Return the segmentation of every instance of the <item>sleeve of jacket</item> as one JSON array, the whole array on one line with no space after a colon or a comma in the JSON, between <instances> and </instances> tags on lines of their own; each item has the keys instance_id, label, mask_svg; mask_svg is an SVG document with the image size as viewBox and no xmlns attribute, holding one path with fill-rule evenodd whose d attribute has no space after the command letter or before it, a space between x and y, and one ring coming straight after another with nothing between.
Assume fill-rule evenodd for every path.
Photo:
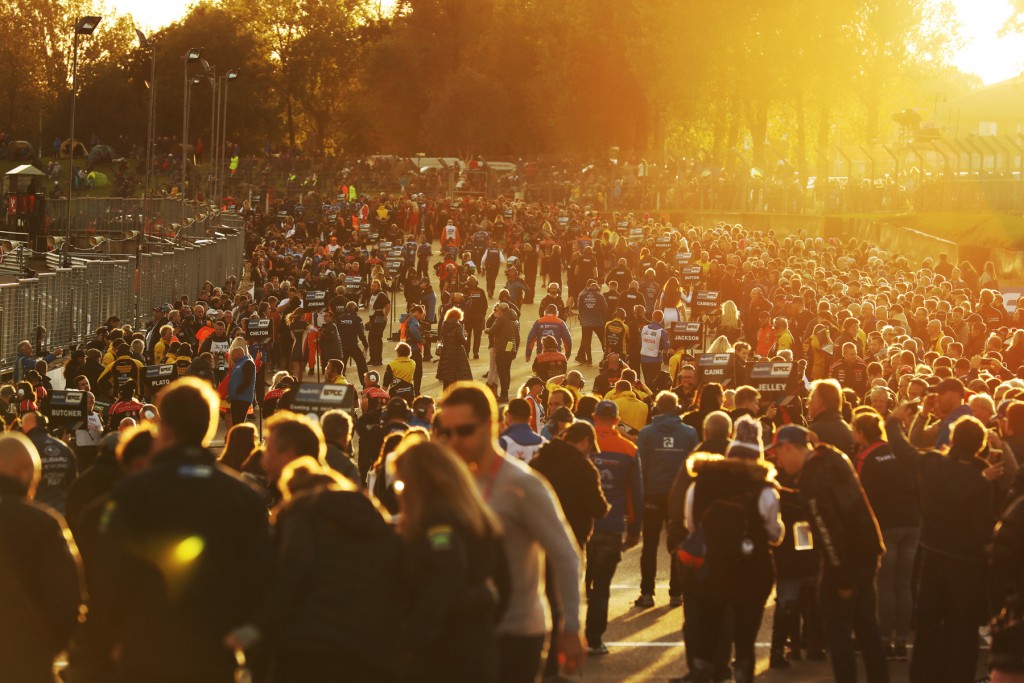
<instances>
[{"instance_id":1,"label":"sleeve of jacket","mask_svg":"<svg viewBox=\"0 0 1024 683\"><path fill-rule=\"evenodd\" d=\"M669 552L674 552L689 534L686 524L685 505L687 494L691 481L685 462L683 466L678 472L673 482L668 501L668 513L666 539Z\"/></svg>"},{"instance_id":2,"label":"sleeve of jacket","mask_svg":"<svg viewBox=\"0 0 1024 683\"><path fill-rule=\"evenodd\" d=\"M277 554L274 564L274 579L254 622L264 638L271 636L279 625L288 623L315 567L317 543L312 521L309 514L303 510L286 510L278 517L277 532L279 536Z\"/></svg>"},{"instance_id":3,"label":"sleeve of jacket","mask_svg":"<svg viewBox=\"0 0 1024 683\"><path fill-rule=\"evenodd\" d=\"M539 335L538 323L534 321L527 336L526 356L529 356L532 352L536 341Z\"/></svg>"},{"instance_id":4,"label":"sleeve of jacket","mask_svg":"<svg viewBox=\"0 0 1024 683\"><path fill-rule=\"evenodd\" d=\"M70 534L62 521L52 516L48 521L49 529L37 536L41 559L40 568L44 575L40 580L48 587L43 595L40 616L46 627L46 632L52 641L47 644L54 656L66 647L77 624L82 600L81 565L73 542L69 542Z\"/></svg>"},{"instance_id":5,"label":"sleeve of jacket","mask_svg":"<svg viewBox=\"0 0 1024 683\"><path fill-rule=\"evenodd\" d=\"M601 482L600 473L592 462L588 459L582 459L583 465L586 469L587 473L586 477L581 476L581 481L586 481L586 487L588 503L588 513L596 519L605 517L610 511L611 507L604 494Z\"/></svg>"},{"instance_id":6,"label":"sleeve of jacket","mask_svg":"<svg viewBox=\"0 0 1024 683\"><path fill-rule=\"evenodd\" d=\"M852 580L849 564L849 547L848 536L838 504L838 500L829 487L805 481L801 486L800 493L806 507L810 521L813 526L815 543L819 544L824 561L830 572L834 576L836 585L841 589L852 587Z\"/></svg>"},{"instance_id":7,"label":"sleeve of jacket","mask_svg":"<svg viewBox=\"0 0 1024 683\"><path fill-rule=\"evenodd\" d=\"M570 357L572 348L572 338L567 326L563 321L559 328L559 334L565 347L565 353L566 357Z\"/></svg>"},{"instance_id":8,"label":"sleeve of jacket","mask_svg":"<svg viewBox=\"0 0 1024 683\"><path fill-rule=\"evenodd\" d=\"M632 464L632 473L629 492L631 505L630 516L627 526L627 531L630 536L638 536L642 529L644 509L643 482L639 457L632 457L630 460Z\"/></svg>"}]
</instances>

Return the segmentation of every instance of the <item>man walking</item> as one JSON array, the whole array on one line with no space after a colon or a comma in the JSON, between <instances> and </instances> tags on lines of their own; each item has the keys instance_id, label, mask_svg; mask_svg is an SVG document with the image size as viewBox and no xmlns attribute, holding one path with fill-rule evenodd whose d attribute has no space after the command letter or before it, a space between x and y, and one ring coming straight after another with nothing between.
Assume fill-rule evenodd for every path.
<instances>
[{"instance_id":1,"label":"man walking","mask_svg":"<svg viewBox=\"0 0 1024 683\"><path fill-rule=\"evenodd\" d=\"M653 607L658 548L662 529L668 523L668 502L673 483L698 441L696 430L681 419L677 395L669 391L661 391L655 399L655 415L651 423L640 431L638 441L638 452L644 487L644 513L640 595L633 605L643 608ZM670 555L670 584L669 589L670 605L674 607L682 604L682 587L677 565Z\"/></svg>"}]
</instances>

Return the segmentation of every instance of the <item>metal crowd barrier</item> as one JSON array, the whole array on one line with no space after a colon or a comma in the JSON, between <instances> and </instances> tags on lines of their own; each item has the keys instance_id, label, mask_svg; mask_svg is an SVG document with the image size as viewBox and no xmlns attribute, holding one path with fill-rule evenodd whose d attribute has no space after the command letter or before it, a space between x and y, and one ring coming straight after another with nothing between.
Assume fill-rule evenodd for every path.
<instances>
[{"instance_id":1,"label":"metal crowd barrier","mask_svg":"<svg viewBox=\"0 0 1024 683\"><path fill-rule=\"evenodd\" d=\"M47 329L47 348L66 347L90 339L95 328L105 323L111 315L139 329L152 319L151 310L184 294L193 302L207 279L219 287L231 274L240 280L243 274L245 236L241 221L234 217L223 217L223 230L208 238L204 227L201 238L187 246L147 243L148 253L142 253L136 269L136 254L114 254L84 259L73 255L71 268L59 267L31 278L20 278L16 282L0 283L0 372L10 371L17 355L17 344L24 339L35 344L37 327L41 325ZM208 226L213 219L209 216L203 220ZM140 290L136 294L136 276Z\"/></svg>"}]
</instances>

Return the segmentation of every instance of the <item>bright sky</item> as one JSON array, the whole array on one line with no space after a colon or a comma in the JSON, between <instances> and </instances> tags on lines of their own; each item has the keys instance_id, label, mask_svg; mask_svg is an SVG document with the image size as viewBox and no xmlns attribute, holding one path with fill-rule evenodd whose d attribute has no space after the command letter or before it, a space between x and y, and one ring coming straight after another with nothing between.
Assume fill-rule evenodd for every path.
<instances>
[{"instance_id":1,"label":"bright sky","mask_svg":"<svg viewBox=\"0 0 1024 683\"><path fill-rule=\"evenodd\" d=\"M953 59L955 65L965 71L977 74L987 84L1007 79L1024 72L1024 34L1015 34L1000 38L997 34L1011 13L1010 0L950 0L957 12L961 35L964 43L963 47ZM108 4L118 11L131 13L142 28L148 31L158 29L174 21L186 12L192 0L108 0ZM929 0L937 4L944 0ZM391 3L385 0L385 6Z\"/></svg>"},{"instance_id":2,"label":"bright sky","mask_svg":"<svg viewBox=\"0 0 1024 683\"><path fill-rule=\"evenodd\" d=\"M1010 0L950 0L957 11L963 45L953 59L953 63L963 71L978 74L987 85L1019 75L1024 69L1024 34L1011 34L1000 38L998 33L1012 12ZM931 0L937 4L941 0Z\"/></svg>"}]
</instances>

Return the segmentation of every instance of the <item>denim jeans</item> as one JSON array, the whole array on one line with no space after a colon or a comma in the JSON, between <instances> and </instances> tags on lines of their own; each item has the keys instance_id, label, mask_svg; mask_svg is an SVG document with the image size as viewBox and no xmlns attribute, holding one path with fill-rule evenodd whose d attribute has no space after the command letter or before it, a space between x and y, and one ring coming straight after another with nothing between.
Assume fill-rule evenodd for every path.
<instances>
[{"instance_id":1,"label":"denim jeans","mask_svg":"<svg viewBox=\"0 0 1024 683\"><path fill-rule=\"evenodd\" d=\"M618 533L594 532L587 546L587 560L585 576L585 583L587 603L585 634L589 643L595 645L601 642L607 626L610 585L621 557L622 547L622 535Z\"/></svg>"},{"instance_id":2,"label":"denim jeans","mask_svg":"<svg viewBox=\"0 0 1024 683\"><path fill-rule=\"evenodd\" d=\"M884 640L894 639L899 642L905 642L909 635L913 613L913 594L912 581L914 565L920 536L920 527L899 527L886 529L882 531L886 552L882 557L878 579L878 615L880 631Z\"/></svg>"}]
</instances>

